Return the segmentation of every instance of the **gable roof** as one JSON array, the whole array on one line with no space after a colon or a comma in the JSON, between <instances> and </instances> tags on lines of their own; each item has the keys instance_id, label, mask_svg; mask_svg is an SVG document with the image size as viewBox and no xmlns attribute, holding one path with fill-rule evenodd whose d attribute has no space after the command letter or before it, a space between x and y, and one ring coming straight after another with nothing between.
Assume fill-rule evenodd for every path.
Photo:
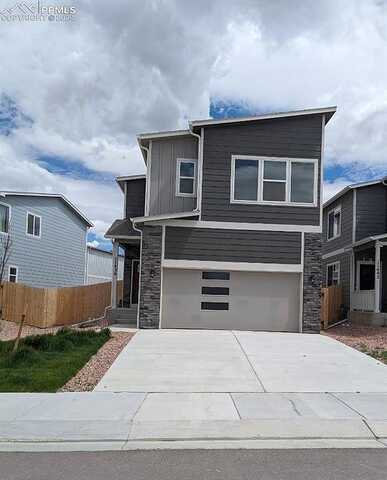
<instances>
[{"instance_id":1,"label":"gable roof","mask_svg":"<svg viewBox=\"0 0 387 480\"><path fill-rule=\"evenodd\" d=\"M0 197L15 196L38 197L55 198L59 199L76 215L89 227L93 227L94 225L81 211L62 194L41 193L33 192L26 192L4 191L0 191Z\"/></svg>"},{"instance_id":2,"label":"gable roof","mask_svg":"<svg viewBox=\"0 0 387 480\"><path fill-rule=\"evenodd\" d=\"M360 182L355 184L351 184L345 187L328 200L323 204L323 208L324 208L328 206L336 200L338 199L346 193L351 190L364 187L378 184L382 183L386 185L387 185L387 176L382 178L370 181L364 182Z\"/></svg>"}]
</instances>

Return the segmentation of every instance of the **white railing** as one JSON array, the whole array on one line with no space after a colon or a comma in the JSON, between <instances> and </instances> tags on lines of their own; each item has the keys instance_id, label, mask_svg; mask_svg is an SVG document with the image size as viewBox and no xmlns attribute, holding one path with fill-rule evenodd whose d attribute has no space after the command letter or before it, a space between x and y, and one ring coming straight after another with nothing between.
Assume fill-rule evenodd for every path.
<instances>
[{"instance_id":1,"label":"white railing","mask_svg":"<svg viewBox=\"0 0 387 480\"><path fill-rule=\"evenodd\" d=\"M369 311L373 312L375 305L375 290L363 290L359 291L352 291L352 309L360 311Z\"/></svg>"}]
</instances>

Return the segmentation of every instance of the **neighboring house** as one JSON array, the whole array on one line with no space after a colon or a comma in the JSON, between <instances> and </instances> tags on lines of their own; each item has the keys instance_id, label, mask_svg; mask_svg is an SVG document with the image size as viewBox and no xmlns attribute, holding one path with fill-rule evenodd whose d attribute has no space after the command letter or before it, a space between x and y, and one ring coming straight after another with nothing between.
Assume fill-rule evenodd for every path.
<instances>
[{"instance_id":1,"label":"neighboring house","mask_svg":"<svg viewBox=\"0 0 387 480\"><path fill-rule=\"evenodd\" d=\"M333 107L234 119L191 121L187 130L141 134L138 139L147 169L146 176L119 177L117 181L124 194L125 219L115 221L106 234L112 241L115 259L120 245L125 250L124 291L124 307L136 315L139 328L190 328L320 332L321 246L322 216L321 194L324 130L337 108ZM116 306L116 275L113 276L111 320Z\"/></svg>"},{"instance_id":2,"label":"neighboring house","mask_svg":"<svg viewBox=\"0 0 387 480\"><path fill-rule=\"evenodd\" d=\"M112 276L112 253L102 249L89 245L87 246L86 279L86 284L94 284L98 283L111 282ZM124 255L121 252L118 256L118 273L117 280L123 280Z\"/></svg>"},{"instance_id":3,"label":"neighboring house","mask_svg":"<svg viewBox=\"0 0 387 480\"><path fill-rule=\"evenodd\" d=\"M86 242L88 230L93 224L79 210L62 195L54 194L0 191L0 235L11 235L12 242L11 253L6 269L6 280L13 282L19 282L34 287L57 287L81 285L85 283L86 260Z\"/></svg>"},{"instance_id":4,"label":"neighboring house","mask_svg":"<svg viewBox=\"0 0 387 480\"><path fill-rule=\"evenodd\" d=\"M323 225L323 270L324 286L339 285L343 288L343 304L350 318L356 321L378 324L384 324L387 318L387 177L383 179L351 185L341 191L324 204Z\"/></svg>"}]
</instances>

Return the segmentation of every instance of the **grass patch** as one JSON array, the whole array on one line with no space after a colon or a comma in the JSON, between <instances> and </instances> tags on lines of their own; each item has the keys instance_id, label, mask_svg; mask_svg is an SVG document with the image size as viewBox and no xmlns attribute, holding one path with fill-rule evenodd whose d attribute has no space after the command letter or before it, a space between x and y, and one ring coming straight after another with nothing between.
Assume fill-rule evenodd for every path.
<instances>
[{"instance_id":1,"label":"grass patch","mask_svg":"<svg viewBox=\"0 0 387 480\"><path fill-rule=\"evenodd\" d=\"M55 392L76 374L111 336L110 329L104 329L98 332L91 330L81 331L64 328L60 330L55 334L38 335L26 337L20 340L19 349L13 355L12 350L14 341L0 342L0 392Z\"/></svg>"},{"instance_id":2,"label":"grass patch","mask_svg":"<svg viewBox=\"0 0 387 480\"><path fill-rule=\"evenodd\" d=\"M363 343L359 345L359 350L364 353L386 364L387 364L387 351L383 348L373 348L373 349L369 347Z\"/></svg>"}]
</instances>

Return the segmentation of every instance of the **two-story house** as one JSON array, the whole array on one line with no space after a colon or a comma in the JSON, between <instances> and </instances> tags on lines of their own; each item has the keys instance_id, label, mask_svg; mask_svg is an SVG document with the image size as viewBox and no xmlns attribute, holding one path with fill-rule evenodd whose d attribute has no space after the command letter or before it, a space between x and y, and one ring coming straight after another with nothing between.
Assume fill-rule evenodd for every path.
<instances>
[{"instance_id":1,"label":"two-story house","mask_svg":"<svg viewBox=\"0 0 387 480\"><path fill-rule=\"evenodd\" d=\"M56 194L21 192L0 191L0 238L10 234L12 243L4 277L6 281L22 283L34 287L57 287L81 285L85 283L87 248L87 237L88 229L93 225L81 211L62 195Z\"/></svg>"},{"instance_id":2,"label":"two-story house","mask_svg":"<svg viewBox=\"0 0 387 480\"><path fill-rule=\"evenodd\" d=\"M343 305L350 318L354 321L381 325L385 324L387 317L387 185L387 178L383 179L350 185L341 191L324 204L323 213L323 281L325 286L340 285L343 291Z\"/></svg>"},{"instance_id":3,"label":"two-story house","mask_svg":"<svg viewBox=\"0 0 387 480\"><path fill-rule=\"evenodd\" d=\"M115 221L106 234L113 242L113 252L116 258L119 245L125 249L124 288L124 306L140 328L231 329L300 332L320 332L320 320L322 203L321 196L324 130L337 108L331 107L232 119L191 121L186 130L142 134L137 137L146 166L146 176L119 177L117 181L124 194L124 219ZM116 305L115 288L117 267L114 261L111 319L126 317L123 311L115 318Z\"/></svg>"}]
</instances>

